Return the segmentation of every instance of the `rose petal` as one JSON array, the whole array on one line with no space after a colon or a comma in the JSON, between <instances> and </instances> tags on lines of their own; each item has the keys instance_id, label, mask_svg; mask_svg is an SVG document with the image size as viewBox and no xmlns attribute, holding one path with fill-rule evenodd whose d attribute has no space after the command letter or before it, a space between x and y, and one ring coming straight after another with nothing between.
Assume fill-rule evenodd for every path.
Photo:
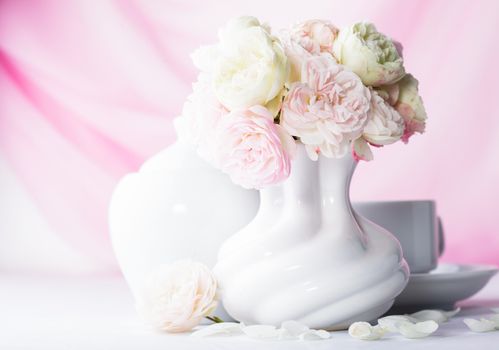
<instances>
[{"instance_id":1,"label":"rose petal","mask_svg":"<svg viewBox=\"0 0 499 350\"><path fill-rule=\"evenodd\" d=\"M318 340L327 339L331 337L330 333L324 330L317 330L309 329L309 330L299 335L299 340Z\"/></svg>"},{"instance_id":2,"label":"rose petal","mask_svg":"<svg viewBox=\"0 0 499 350\"><path fill-rule=\"evenodd\" d=\"M383 335L387 333L387 332L384 328L379 325L375 325L374 327L373 325L373 330L374 332L381 333Z\"/></svg>"},{"instance_id":3,"label":"rose petal","mask_svg":"<svg viewBox=\"0 0 499 350\"><path fill-rule=\"evenodd\" d=\"M471 331L476 332L486 332L494 330L496 327L496 323L493 321L482 318L479 320L474 319L470 318L467 318L462 321L468 326L468 327Z\"/></svg>"},{"instance_id":4,"label":"rose petal","mask_svg":"<svg viewBox=\"0 0 499 350\"><path fill-rule=\"evenodd\" d=\"M440 324L447 321L452 317L457 314L460 310L460 308L451 311L437 310L422 310L418 312L411 314L410 317L412 317L416 319L420 322L425 321L432 320Z\"/></svg>"},{"instance_id":5,"label":"rose petal","mask_svg":"<svg viewBox=\"0 0 499 350\"><path fill-rule=\"evenodd\" d=\"M449 319L453 317L458 314L461 310L461 309L459 306L458 308L446 312L444 311L447 317L447 319Z\"/></svg>"},{"instance_id":6,"label":"rose petal","mask_svg":"<svg viewBox=\"0 0 499 350\"><path fill-rule=\"evenodd\" d=\"M243 325L233 322L224 322L220 323L216 323L202 328L190 334L193 337L205 337L215 335L226 335L239 334L243 331L241 329Z\"/></svg>"},{"instance_id":7,"label":"rose petal","mask_svg":"<svg viewBox=\"0 0 499 350\"><path fill-rule=\"evenodd\" d=\"M278 328L280 329L277 329L277 339L280 340L295 340L297 339L297 335L295 335L291 334L288 330L282 328Z\"/></svg>"},{"instance_id":8,"label":"rose petal","mask_svg":"<svg viewBox=\"0 0 499 350\"><path fill-rule=\"evenodd\" d=\"M496 328L499 329L499 314L494 314L486 318L489 320L495 323L496 324Z\"/></svg>"},{"instance_id":9,"label":"rose petal","mask_svg":"<svg viewBox=\"0 0 499 350\"><path fill-rule=\"evenodd\" d=\"M275 127L283 148L289 155L292 158L296 155L297 151L297 146L296 142L285 129L281 126L277 124L276 123Z\"/></svg>"},{"instance_id":10,"label":"rose petal","mask_svg":"<svg viewBox=\"0 0 499 350\"><path fill-rule=\"evenodd\" d=\"M408 322L409 321L401 322L398 326L398 330L400 334L407 338L414 339L426 337L435 332L439 327L438 323L432 320L428 320L430 321L425 321L416 323Z\"/></svg>"},{"instance_id":11,"label":"rose petal","mask_svg":"<svg viewBox=\"0 0 499 350\"><path fill-rule=\"evenodd\" d=\"M307 154L311 160L316 161L318 160L319 152L318 148L314 146L306 145L305 146L305 147Z\"/></svg>"},{"instance_id":12,"label":"rose petal","mask_svg":"<svg viewBox=\"0 0 499 350\"><path fill-rule=\"evenodd\" d=\"M250 325L252 326L247 326L242 328L243 333L245 333L248 337L252 338L261 339L265 339L278 338L280 334L280 333L276 328L275 326L269 325Z\"/></svg>"},{"instance_id":13,"label":"rose petal","mask_svg":"<svg viewBox=\"0 0 499 350\"><path fill-rule=\"evenodd\" d=\"M353 142L352 151L354 159L359 160L363 160L368 161L373 160L373 155L369 145L363 138L358 138Z\"/></svg>"},{"instance_id":14,"label":"rose petal","mask_svg":"<svg viewBox=\"0 0 499 350\"><path fill-rule=\"evenodd\" d=\"M378 325L386 331L391 332L398 332L398 324L402 323L403 322L409 322L413 323L417 322L417 319L407 315L391 315L378 319Z\"/></svg>"},{"instance_id":15,"label":"rose petal","mask_svg":"<svg viewBox=\"0 0 499 350\"><path fill-rule=\"evenodd\" d=\"M282 329L288 332L290 335L297 336L306 332L310 330L307 326L303 324L296 321L290 320L291 321L286 321L282 323L281 328Z\"/></svg>"},{"instance_id":16,"label":"rose petal","mask_svg":"<svg viewBox=\"0 0 499 350\"><path fill-rule=\"evenodd\" d=\"M326 339L330 337L330 333L324 330L319 330L309 329L309 327L301 323L296 321L290 320L282 323L281 327L278 331L280 340L287 339L312 340Z\"/></svg>"},{"instance_id":17,"label":"rose petal","mask_svg":"<svg viewBox=\"0 0 499 350\"><path fill-rule=\"evenodd\" d=\"M382 327L378 326L374 326L374 327L370 324L366 322L356 322L351 324L348 330L350 336L357 339L364 340L375 340L380 339L384 335L385 331Z\"/></svg>"}]
</instances>

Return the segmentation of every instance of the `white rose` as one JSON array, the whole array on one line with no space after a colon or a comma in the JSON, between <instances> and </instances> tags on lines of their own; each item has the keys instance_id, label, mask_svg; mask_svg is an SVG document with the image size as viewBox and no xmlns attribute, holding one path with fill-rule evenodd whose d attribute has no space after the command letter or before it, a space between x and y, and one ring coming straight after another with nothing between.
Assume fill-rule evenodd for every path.
<instances>
[{"instance_id":1,"label":"white rose","mask_svg":"<svg viewBox=\"0 0 499 350\"><path fill-rule=\"evenodd\" d=\"M279 105L279 100L289 69L286 55L278 39L270 34L268 27L261 25L255 17L241 17L231 20L219 33L219 44L215 47L202 47L193 54L194 63L199 68L211 74L215 93L220 102L229 110L250 108L255 105L268 106L275 114L277 110L273 107Z\"/></svg>"},{"instance_id":2,"label":"white rose","mask_svg":"<svg viewBox=\"0 0 499 350\"><path fill-rule=\"evenodd\" d=\"M371 100L367 123L364 128L363 132L363 136L370 144L381 146L391 144L399 140L403 135L405 124L401 115L391 106L375 91L371 91Z\"/></svg>"},{"instance_id":3,"label":"white rose","mask_svg":"<svg viewBox=\"0 0 499 350\"><path fill-rule=\"evenodd\" d=\"M223 28L220 29L218 34L220 42L228 42L233 39L236 34L245 30L252 27L259 27L263 28L266 32L270 33L270 28L265 24L261 24L257 18L250 16L243 16L230 19Z\"/></svg>"},{"instance_id":4,"label":"white rose","mask_svg":"<svg viewBox=\"0 0 499 350\"><path fill-rule=\"evenodd\" d=\"M199 324L202 318L213 312L217 305L217 282L212 272L203 264L187 260L182 260L169 265L162 265L147 278L141 297L137 302L137 309L140 315L149 323L156 328L170 332L181 332L188 331Z\"/></svg>"},{"instance_id":5,"label":"white rose","mask_svg":"<svg viewBox=\"0 0 499 350\"><path fill-rule=\"evenodd\" d=\"M363 130L362 136L358 138L353 142L352 147L353 155L355 159L369 161L373 159L373 155L369 145L380 146L388 145L395 142L403 137L405 129L405 123L402 117L388 102L388 93L382 93L385 91L378 91L371 89L371 96L370 107L368 113L368 120Z\"/></svg>"},{"instance_id":6,"label":"white rose","mask_svg":"<svg viewBox=\"0 0 499 350\"><path fill-rule=\"evenodd\" d=\"M377 86L394 83L403 77L405 73L403 65L403 60L391 39L376 30L375 26L370 23L357 23L349 27L340 30L339 34L333 44L333 52L337 60L342 64L348 67L358 75L362 79L363 83L369 86Z\"/></svg>"},{"instance_id":7,"label":"white rose","mask_svg":"<svg viewBox=\"0 0 499 350\"><path fill-rule=\"evenodd\" d=\"M415 132L422 133L424 132L427 115L421 98L418 89L418 82L411 74L407 74L403 79L398 82L398 88L399 92L397 101L395 107L404 119L406 125L404 134L402 139L406 143L411 135L412 136Z\"/></svg>"},{"instance_id":8,"label":"white rose","mask_svg":"<svg viewBox=\"0 0 499 350\"><path fill-rule=\"evenodd\" d=\"M216 139L214 134L218 124L229 112L220 104L211 87L211 82L205 73L201 73L198 78L197 82L193 84L193 90L192 94L188 96L183 108L181 121L176 121L176 128L180 131L179 138L196 146L198 154L208 162L213 163L214 147Z\"/></svg>"}]
</instances>

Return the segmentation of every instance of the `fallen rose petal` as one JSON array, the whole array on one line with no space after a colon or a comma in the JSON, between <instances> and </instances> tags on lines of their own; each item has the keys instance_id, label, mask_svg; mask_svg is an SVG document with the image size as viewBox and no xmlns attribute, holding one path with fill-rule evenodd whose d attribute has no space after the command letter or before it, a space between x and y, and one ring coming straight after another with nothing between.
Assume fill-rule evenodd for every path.
<instances>
[{"instance_id":1,"label":"fallen rose petal","mask_svg":"<svg viewBox=\"0 0 499 350\"><path fill-rule=\"evenodd\" d=\"M495 323L496 324L496 328L499 329L499 314L494 314L486 318L489 320Z\"/></svg>"},{"instance_id":2,"label":"fallen rose petal","mask_svg":"<svg viewBox=\"0 0 499 350\"><path fill-rule=\"evenodd\" d=\"M364 340L375 340L380 339L384 335L385 331L382 327L378 326L374 326L374 327L370 324L366 322L356 322L351 324L348 330L350 336L357 339Z\"/></svg>"},{"instance_id":3,"label":"fallen rose petal","mask_svg":"<svg viewBox=\"0 0 499 350\"><path fill-rule=\"evenodd\" d=\"M290 320L282 323L281 327L278 331L280 340L285 339L294 339L298 338L300 340L313 340L326 339L330 337L330 333L324 330L319 330L309 329L309 327L301 323L296 321Z\"/></svg>"},{"instance_id":4,"label":"fallen rose petal","mask_svg":"<svg viewBox=\"0 0 499 350\"><path fill-rule=\"evenodd\" d=\"M216 323L202 328L190 334L193 337L204 337L216 335L225 335L238 334L242 333L242 325L238 323L232 322L224 322L220 323Z\"/></svg>"},{"instance_id":5,"label":"fallen rose petal","mask_svg":"<svg viewBox=\"0 0 499 350\"><path fill-rule=\"evenodd\" d=\"M378 325L383 329L386 331L391 332L398 332L398 324L405 322L415 323L419 321L418 320L410 316L406 315L391 315L378 319Z\"/></svg>"},{"instance_id":6,"label":"fallen rose petal","mask_svg":"<svg viewBox=\"0 0 499 350\"><path fill-rule=\"evenodd\" d=\"M461 308L459 307L457 308L456 309L445 312L448 319L452 318L453 317L458 314L461 310Z\"/></svg>"},{"instance_id":7,"label":"fallen rose petal","mask_svg":"<svg viewBox=\"0 0 499 350\"><path fill-rule=\"evenodd\" d=\"M310 330L307 326L303 324L296 321L290 320L291 321L286 321L281 324L281 329L286 330L290 335L297 336L306 332Z\"/></svg>"},{"instance_id":8,"label":"fallen rose petal","mask_svg":"<svg viewBox=\"0 0 499 350\"><path fill-rule=\"evenodd\" d=\"M282 328L278 328L280 329L277 329L277 339L280 340L296 340L298 336L298 335L291 334L288 330Z\"/></svg>"},{"instance_id":9,"label":"fallen rose petal","mask_svg":"<svg viewBox=\"0 0 499 350\"><path fill-rule=\"evenodd\" d=\"M432 320L425 321L416 323L408 322L409 321L401 322L398 326L398 330L400 334L407 338L414 339L426 337L435 332L439 327L438 323Z\"/></svg>"},{"instance_id":10,"label":"fallen rose petal","mask_svg":"<svg viewBox=\"0 0 499 350\"><path fill-rule=\"evenodd\" d=\"M417 319L418 322L432 320L440 324L447 321L452 317L456 315L460 311L460 307L456 309L451 311L437 310L422 310L418 312L408 315L411 317Z\"/></svg>"},{"instance_id":11,"label":"fallen rose petal","mask_svg":"<svg viewBox=\"0 0 499 350\"><path fill-rule=\"evenodd\" d=\"M479 320L474 319L470 318L467 318L462 321L468 326L468 327L471 331L476 332L486 332L494 330L496 327L496 323L493 321L482 318Z\"/></svg>"},{"instance_id":12,"label":"fallen rose petal","mask_svg":"<svg viewBox=\"0 0 499 350\"><path fill-rule=\"evenodd\" d=\"M324 330L317 330L309 329L309 330L301 334L297 337L301 340L316 340L327 339L331 337L330 333Z\"/></svg>"},{"instance_id":13,"label":"fallen rose petal","mask_svg":"<svg viewBox=\"0 0 499 350\"><path fill-rule=\"evenodd\" d=\"M383 335L388 332L382 327L378 324L378 325L373 326L373 330L378 333L382 333L380 334Z\"/></svg>"},{"instance_id":14,"label":"fallen rose petal","mask_svg":"<svg viewBox=\"0 0 499 350\"><path fill-rule=\"evenodd\" d=\"M250 325L252 326L247 326L242 328L243 333L247 335L248 337L252 338L261 339L265 339L278 338L280 334L280 333L276 328L275 326L269 325Z\"/></svg>"}]
</instances>

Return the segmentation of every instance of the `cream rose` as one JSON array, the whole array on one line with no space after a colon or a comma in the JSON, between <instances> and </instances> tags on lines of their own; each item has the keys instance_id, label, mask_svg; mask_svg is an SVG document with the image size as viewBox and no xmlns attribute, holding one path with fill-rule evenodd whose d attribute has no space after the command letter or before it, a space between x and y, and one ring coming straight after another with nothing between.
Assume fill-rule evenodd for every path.
<instances>
[{"instance_id":1,"label":"cream rose","mask_svg":"<svg viewBox=\"0 0 499 350\"><path fill-rule=\"evenodd\" d=\"M229 110L248 108L255 105L268 105L276 115L277 111L272 106L279 105L279 101L273 100L281 94L288 72L288 64L286 55L278 39L270 34L268 27L264 26L255 17L242 17L231 20L219 33L219 44L215 47L203 47L193 54L193 59L196 66L212 75L213 88L220 102Z\"/></svg>"},{"instance_id":2,"label":"cream rose","mask_svg":"<svg viewBox=\"0 0 499 350\"><path fill-rule=\"evenodd\" d=\"M369 161L373 159L373 155L369 145L380 146L391 144L401 139L404 132L405 123L402 117L384 98L390 98L388 94L383 95L374 90L371 90L371 96L370 107L368 113L368 120L362 132L362 136L355 140L352 145L352 149L353 155L356 160L362 160Z\"/></svg>"},{"instance_id":3,"label":"cream rose","mask_svg":"<svg viewBox=\"0 0 499 350\"><path fill-rule=\"evenodd\" d=\"M361 22L340 30L338 36L333 45L333 52L338 62L346 66L356 73L362 79L363 83L369 86L377 86L394 83L403 77L405 73L402 57L399 54L395 45L392 40L383 34L377 31L373 24Z\"/></svg>"},{"instance_id":4,"label":"cream rose","mask_svg":"<svg viewBox=\"0 0 499 350\"><path fill-rule=\"evenodd\" d=\"M418 87L418 82L411 74L407 74L403 79L398 82L398 98L394 108L401 114L405 122L405 130L402 139L406 144L409 138L416 132L420 133L424 133L427 116L422 99L419 94Z\"/></svg>"},{"instance_id":5,"label":"cream rose","mask_svg":"<svg viewBox=\"0 0 499 350\"><path fill-rule=\"evenodd\" d=\"M363 137L370 143L374 145L381 146L391 144L399 140L403 135L405 123L401 115L391 106L375 91L371 91L371 103L368 115L368 121L363 130Z\"/></svg>"},{"instance_id":6,"label":"cream rose","mask_svg":"<svg viewBox=\"0 0 499 350\"><path fill-rule=\"evenodd\" d=\"M399 96L399 87L398 83L394 83L396 84L387 85L375 88L375 91L388 103L392 106L395 106L398 100Z\"/></svg>"},{"instance_id":7,"label":"cream rose","mask_svg":"<svg viewBox=\"0 0 499 350\"><path fill-rule=\"evenodd\" d=\"M188 97L184 105L182 113L182 125L180 135L184 140L196 146L197 151L200 156L209 162L213 162L213 157L215 138L214 134L217 126L220 120L229 113L220 103L214 94L211 88L210 80L206 73L201 73L198 78L197 82L193 84L193 92Z\"/></svg>"},{"instance_id":8,"label":"cream rose","mask_svg":"<svg viewBox=\"0 0 499 350\"><path fill-rule=\"evenodd\" d=\"M155 328L170 332L181 332L188 331L199 324L203 317L210 315L217 306L217 282L211 270L201 263L186 260L182 260L169 265L162 265L147 278L143 292L137 303L137 310L142 317Z\"/></svg>"}]
</instances>

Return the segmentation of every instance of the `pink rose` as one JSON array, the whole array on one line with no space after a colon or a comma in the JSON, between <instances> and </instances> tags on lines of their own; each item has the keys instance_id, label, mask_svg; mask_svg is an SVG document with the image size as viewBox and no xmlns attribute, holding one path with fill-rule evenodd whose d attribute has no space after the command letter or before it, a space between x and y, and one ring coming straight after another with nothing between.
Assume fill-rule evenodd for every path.
<instances>
[{"instance_id":1,"label":"pink rose","mask_svg":"<svg viewBox=\"0 0 499 350\"><path fill-rule=\"evenodd\" d=\"M292 39L303 47L308 52L316 55L325 52L333 54L332 53L333 42L337 36L339 31L336 27L329 22L324 20L310 20L298 23L290 30Z\"/></svg>"},{"instance_id":2,"label":"pink rose","mask_svg":"<svg viewBox=\"0 0 499 350\"><path fill-rule=\"evenodd\" d=\"M233 182L249 189L252 188L259 189L285 180L290 175L290 157L294 151L295 143L291 136L277 124L274 123L272 113L264 107L257 105L245 110L235 110L222 120L217 130L215 155L216 159L216 164L221 170L229 175Z\"/></svg>"},{"instance_id":3,"label":"pink rose","mask_svg":"<svg viewBox=\"0 0 499 350\"><path fill-rule=\"evenodd\" d=\"M214 150L215 131L220 119L228 114L228 110L221 105L214 93L209 79L205 74L201 73L197 82L193 84L193 93L189 95L183 107L182 116L184 118L183 129L183 133L182 137L192 144L196 145L199 156L212 163Z\"/></svg>"},{"instance_id":4,"label":"pink rose","mask_svg":"<svg viewBox=\"0 0 499 350\"><path fill-rule=\"evenodd\" d=\"M300 80L301 65L305 59L313 55L318 55L322 53L328 53L332 54L333 41L337 36L339 30L328 21L318 20L311 20L298 23L289 30L285 30L280 33L280 39L284 47L287 56L290 63L291 69L289 81L294 82Z\"/></svg>"},{"instance_id":5,"label":"pink rose","mask_svg":"<svg viewBox=\"0 0 499 350\"><path fill-rule=\"evenodd\" d=\"M367 121L367 117L370 105L370 91L362 83L359 77L354 73L337 64L331 56L326 55L308 57L302 65L301 82L293 84L283 103L280 119L281 126L292 135L298 137L305 146L311 159L317 159L319 153L331 158L339 158L345 155L349 149L351 141L360 136Z\"/></svg>"}]
</instances>

